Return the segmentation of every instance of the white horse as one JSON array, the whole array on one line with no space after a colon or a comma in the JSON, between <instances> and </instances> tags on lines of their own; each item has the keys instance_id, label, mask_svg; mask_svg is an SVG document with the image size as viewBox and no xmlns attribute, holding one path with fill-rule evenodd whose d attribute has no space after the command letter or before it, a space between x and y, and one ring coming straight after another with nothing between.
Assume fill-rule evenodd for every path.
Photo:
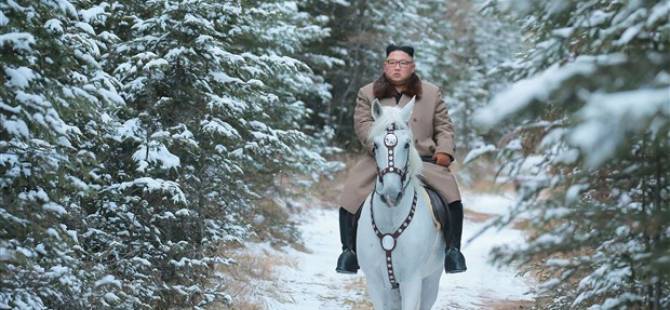
<instances>
[{"instance_id":1,"label":"white horse","mask_svg":"<svg viewBox=\"0 0 670 310\"><path fill-rule=\"evenodd\" d=\"M358 223L357 244L358 262L367 279L368 290L375 309L430 309L436 301L439 283L443 268L445 242L442 233L434 224L431 212L429 197L418 177L422 166L422 161L414 146L412 134L408 124L415 102L414 97L404 108L384 107L376 100L372 103L372 114L375 121L372 126L369 138L374 144L374 154L378 171L374 190L365 201Z\"/></svg>"}]
</instances>

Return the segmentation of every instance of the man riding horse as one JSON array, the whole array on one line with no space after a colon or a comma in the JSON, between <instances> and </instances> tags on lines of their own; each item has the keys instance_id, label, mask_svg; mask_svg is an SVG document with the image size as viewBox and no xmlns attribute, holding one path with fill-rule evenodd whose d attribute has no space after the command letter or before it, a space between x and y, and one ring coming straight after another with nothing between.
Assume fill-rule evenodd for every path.
<instances>
[{"instance_id":1,"label":"man riding horse","mask_svg":"<svg viewBox=\"0 0 670 310\"><path fill-rule=\"evenodd\" d=\"M382 105L403 107L416 95L414 110L409 124L415 139L414 143L424 162L421 179L426 187L446 241L444 266L447 274L466 271L466 264L460 249L463 215L463 208L457 183L454 177L448 168L454 159L453 127L438 87L422 80L415 74L414 48L410 46L398 46L391 44L386 49L387 58L384 63L384 72L377 80L362 87L358 92L354 116L354 129L359 140L368 152L358 161L349 174L339 200L341 207L339 213L340 234L343 251L338 259L336 271L342 273L356 273L359 268L355 248L357 218L360 213L360 207L373 188L377 174L372 145L368 140L370 128L374 121L371 112L371 104L376 97Z\"/></svg>"}]
</instances>

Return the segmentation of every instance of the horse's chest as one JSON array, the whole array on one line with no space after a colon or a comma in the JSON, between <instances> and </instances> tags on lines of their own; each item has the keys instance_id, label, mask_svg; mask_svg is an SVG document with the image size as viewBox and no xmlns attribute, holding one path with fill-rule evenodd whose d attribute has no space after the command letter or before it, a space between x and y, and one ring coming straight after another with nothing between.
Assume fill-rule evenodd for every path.
<instances>
[{"instance_id":1,"label":"horse's chest","mask_svg":"<svg viewBox=\"0 0 670 310\"><path fill-rule=\"evenodd\" d=\"M432 253L432 245L434 237L429 234L425 234L420 231L415 234L408 234L405 236L400 236L397 241L396 247L391 253L394 271L399 281L413 277L414 274L421 274L421 268Z\"/></svg>"},{"instance_id":2,"label":"horse's chest","mask_svg":"<svg viewBox=\"0 0 670 310\"><path fill-rule=\"evenodd\" d=\"M390 257L384 249L381 240L376 236L372 230L370 221L364 220L360 224L358 229L371 230L359 235L360 242L359 247L359 262L366 273L373 270L384 277L384 282L389 282L388 277L390 273L394 275L396 281L399 282L417 277L421 277L422 271L421 266L423 266L433 253L436 234L425 227L432 227L432 220L422 212L417 212L416 216L405 231L395 240L395 246L390 253Z\"/></svg>"}]
</instances>

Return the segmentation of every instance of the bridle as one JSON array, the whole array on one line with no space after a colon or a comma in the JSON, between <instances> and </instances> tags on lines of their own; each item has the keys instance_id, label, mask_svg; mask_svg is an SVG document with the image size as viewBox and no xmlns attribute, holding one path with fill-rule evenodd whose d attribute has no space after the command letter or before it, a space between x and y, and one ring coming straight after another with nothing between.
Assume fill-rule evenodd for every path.
<instances>
[{"instance_id":1,"label":"bridle","mask_svg":"<svg viewBox=\"0 0 670 310\"><path fill-rule=\"evenodd\" d=\"M401 193L404 192L409 182L405 182L407 177L408 168L409 160L409 156L407 156L404 167L400 168L395 166L394 163L395 154L398 154L394 150L398 143L398 139L395 133L396 128L395 123L391 123L386 129L386 134L384 138L384 144L387 148L387 157L388 165L384 169L380 169L378 165L376 166L378 178L380 183L383 184L383 176L389 173L394 173L398 174L401 178L401 184L403 184L401 189ZM386 203L385 199L382 194L380 196L385 203Z\"/></svg>"}]
</instances>

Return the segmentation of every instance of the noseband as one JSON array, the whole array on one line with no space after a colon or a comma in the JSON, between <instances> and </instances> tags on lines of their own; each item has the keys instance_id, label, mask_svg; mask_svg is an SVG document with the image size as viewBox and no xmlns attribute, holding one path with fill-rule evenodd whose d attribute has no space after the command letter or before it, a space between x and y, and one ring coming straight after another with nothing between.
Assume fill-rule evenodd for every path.
<instances>
[{"instance_id":1,"label":"noseband","mask_svg":"<svg viewBox=\"0 0 670 310\"><path fill-rule=\"evenodd\" d=\"M395 123L391 123L386 129L386 134L384 138L384 143L387 149L388 166L381 170L377 167L377 172L380 183L383 183L383 176L389 173L394 173L398 174L401 178L401 183L405 183L405 181L407 174L407 167L409 162L409 158L406 160L404 168L399 168L394 166L394 150L398 143L398 139L395 133L396 128Z\"/></svg>"}]
</instances>

